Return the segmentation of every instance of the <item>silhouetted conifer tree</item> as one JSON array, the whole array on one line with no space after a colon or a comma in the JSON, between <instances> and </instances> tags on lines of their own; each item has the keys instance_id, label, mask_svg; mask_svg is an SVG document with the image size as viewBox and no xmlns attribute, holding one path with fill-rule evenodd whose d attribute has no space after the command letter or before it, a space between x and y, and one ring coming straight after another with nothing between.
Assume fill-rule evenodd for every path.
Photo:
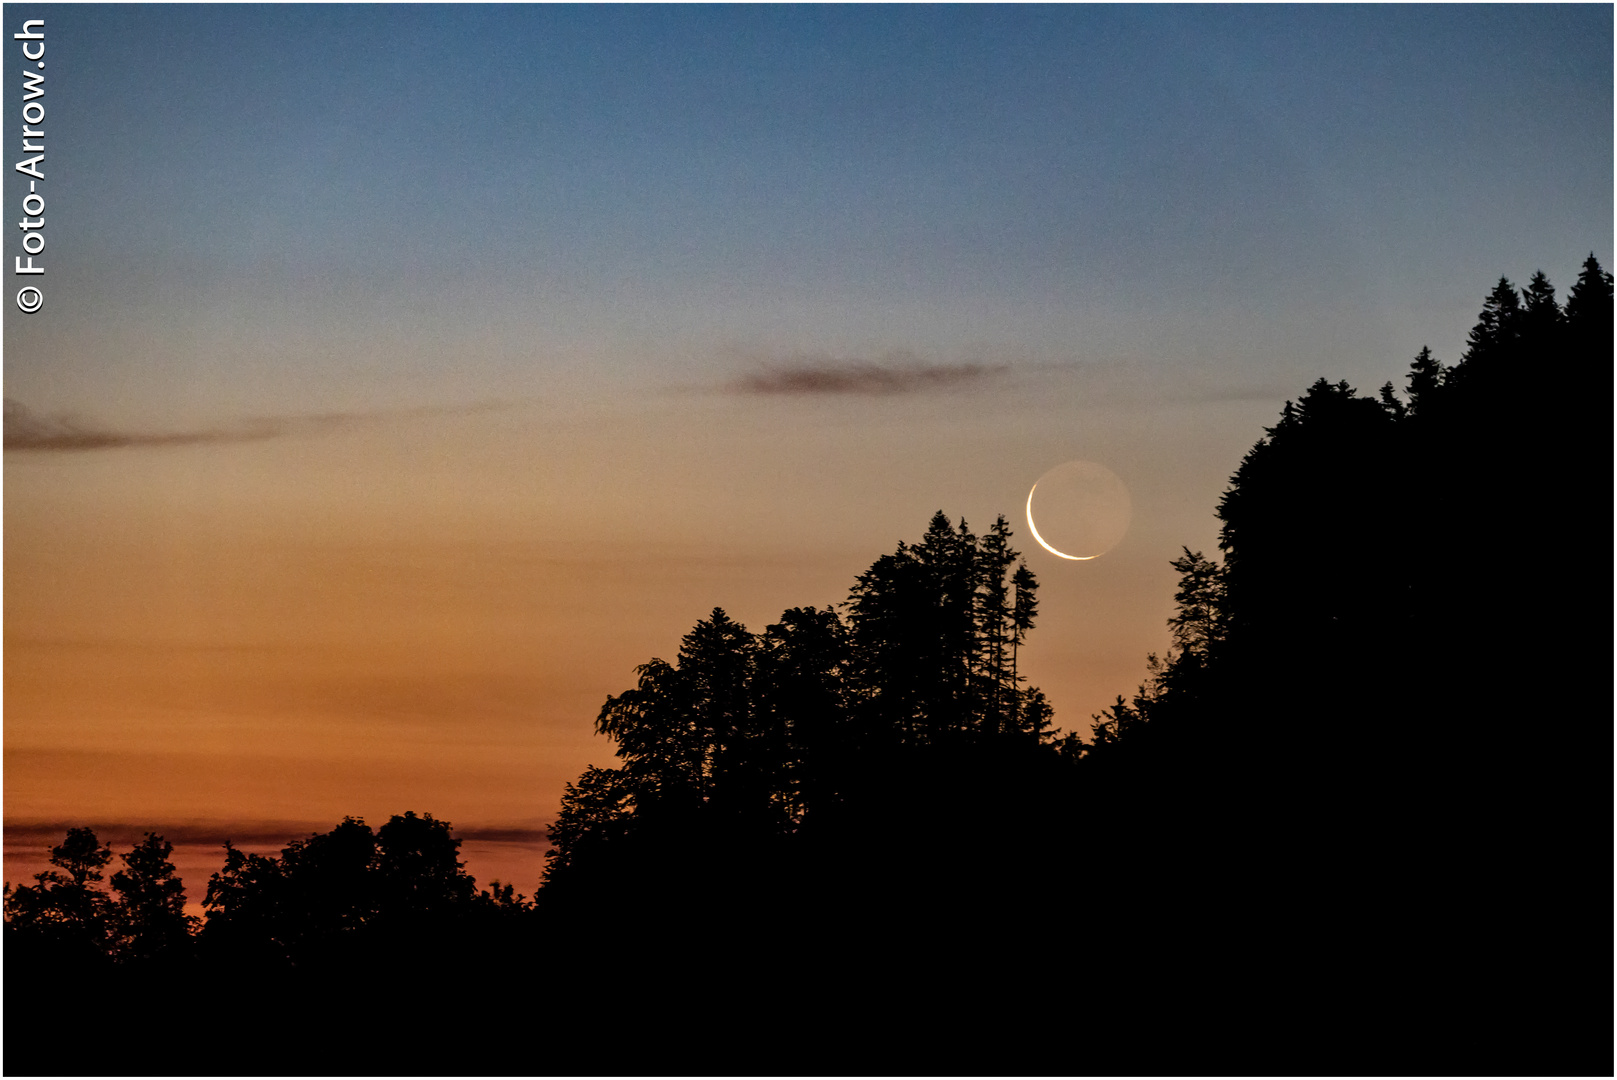
<instances>
[{"instance_id":1,"label":"silhouetted conifer tree","mask_svg":"<svg viewBox=\"0 0 1617 1080\"><path fill-rule=\"evenodd\" d=\"M1519 325L1519 336L1529 341L1536 350L1545 352L1562 348L1561 332L1565 324L1565 317L1556 299L1555 291L1544 272L1536 270L1522 294L1523 303Z\"/></svg>"},{"instance_id":2,"label":"silhouetted conifer tree","mask_svg":"<svg viewBox=\"0 0 1617 1080\"><path fill-rule=\"evenodd\" d=\"M1613 303L1613 275L1603 270L1592 252L1582 266L1577 282L1570 290L1564 314L1568 325L1590 334L1590 343L1610 349Z\"/></svg>"},{"instance_id":3,"label":"silhouetted conifer tree","mask_svg":"<svg viewBox=\"0 0 1617 1080\"><path fill-rule=\"evenodd\" d=\"M692 729L701 757L699 777L701 799L732 818L754 818L767 812L770 762L762 760L754 745L764 735L752 709L752 676L757 643L745 627L731 620L723 610L715 607L708 619L700 621L683 639L679 655L676 685L678 706L682 714L676 721Z\"/></svg>"},{"instance_id":4,"label":"silhouetted conifer tree","mask_svg":"<svg viewBox=\"0 0 1617 1080\"><path fill-rule=\"evenodd\" d=\"M1092 742L1086 755L1093 760L1103 760L1114 748L1123 744L1143 728L1148 719L1143 692L1131 705L1122 695L1118 695L1113 705L1094 718L1095 722L1092 728Z\"/></svg>"},{"instance_id":5,"label":"silhouetted conifer tree","mask_svg":"<svg viewBox=\"0 0 1617 1080\"><path fill-rule=\"evenodd\" d=\"M760 637L755 681L759 726L766 734L769 753L775 754L781 768L779 794L790 822L799 823L810 808L836 801L848 782L846 773L863 748L863 734L854 726L847 676L850 658L848 629L833 609L791 608Z\"/></svg>"},{"instance_id":6,"label":"silhouetted conifer tree","mask_svg":"<svg viewBox=\"0 0 1617 1080\"><path fill-rule=\"evenodd\" d=\"M1417 414L1435 398L1446 377L1447 371L1433 356L1429 347L1423 347L1412 362L1406 384L1406 392L1409 398L1409 412Z\"/></svg>"},{"instance_id":7,"label":"silhouetted conifer tree","mask_svg":"<svg viewBox=\"0 0 1617 1080\"><path fill-rule=\"evenodd\" d=\"M982 652L978 631L977 588L979 583L976 539L962 519L957 529L951 526L948 518L940 511L934 516L921 542L911 550L920 567L926 623L908 628L921 646L920 714L928 740L946 739L971 729L980 715L980 684L974 676Z\"/></svg>"},{"instance_id":8,"label":"silhouetted conifer tree","mask_svg":"<svg viewBox=\"0 0 1617 1080\"><path fill-rule=\"evenodd\" d=\"M1492 376L1498 368L1514 359L1522 328L1523 311L1520 296L1508 279L1501 277L1485 301L1477 323L1468 335L1468 343L1460 364L1449 372L1447 382L1461 387L1482 375Z\"/></svg>"},{"instance_id":9,"label":"silhouetted conifer tree","mask_svg":"<svg viewBox=\"0 0 1617 1080\"><path fill-rule=\"evenodd\" d=\"M893 554L881 557L855 581L847 605L852 651L850 675L855 703L862 726L873 732L890 732L897 738L908 742L920 738L926 704L924 685L934 674L928 667L928 642L934 631L929 626L932 606L920 563L903 542Z\"/></svg>"},{"instance_id":10,"label":"silhouetted conifer tree","mask_svg":"<svg viewBox=\"0 0 1617 1080\"><path fill-rule=\"evenodd\" d=\"M1010 545L1010 529L1002 514L980 540L976 559L981 583L976 591L977 613L977 635L981 659L978 663L978 681L983 686L984 710L982 725L987 730L996 732L1014 728L1017 702L1016 688L1011 679L1011 661L1008 654L1014 635L1011 586L1006 574L1016 562L1018 554Z\"/></svg>"},{"instance_id":11,"label":"silhouetted conifer tree","mask_svg":"<svg viewBox=\"0 0 1617 1080\"><path fill-rule=\"evenodd\" d=\"M1589 380L1595 391L1586 395L1584 420L1576 426L1592 435L1598 430L1603 435L1611 417L1605 405L1611 401L1613 338L1613 278L1591 254L1583 265L1576 283L1569 292L1564 313L1567 348L1573 369Z\"/></svg>"},{"instance_id":12,"label":"silhouetted conifer tree","mask_svg":"<svg viewBox=\"0 0 1617 1080\"><path fill-rule=\"evenodd\" d=\"M1408 411L1408 406L1398 398L1393 382L1389 380L1380 387L1378 396L1383 407L1396 419L1402 419Z\"/></svg>"},{"instance_id":13,"label":"silhouetted conifer tree","mask_svg":"<svg viewBox=\"0 0 1617 1080\"><path fill-rule=\"evenodd\" d=\"M1021 726L1022 692L1014 654L1035 619L1037 580L1025 567L1012 574L1020 555L1010 546L1010 530L1002 516L980 541L963 520L955 527L941 511L933 516L923 541L913 547L901 543L894 554L882 557L856 580L847 603L853 659L851 671L856 700L870 729L893 732L901 741L930 745L970 734L1000 732Z\"/></svg>"},{"instance_id":14,"label":"silhouetted conifer tree","mask_svg":"<svg viewBox=\"0 0 1617 1080\"><path fill-rule=\"evenodd\" d=\"M1024 562L1019 562L1011 580L1014 590L1014 601L1012 613L1012 651L1013 683L1019 683L1020 679L1016 672L1016 648L1025 639L1028 632L1033 628L1038 609L1036 577Z\"/></svg>"}]
</instances>

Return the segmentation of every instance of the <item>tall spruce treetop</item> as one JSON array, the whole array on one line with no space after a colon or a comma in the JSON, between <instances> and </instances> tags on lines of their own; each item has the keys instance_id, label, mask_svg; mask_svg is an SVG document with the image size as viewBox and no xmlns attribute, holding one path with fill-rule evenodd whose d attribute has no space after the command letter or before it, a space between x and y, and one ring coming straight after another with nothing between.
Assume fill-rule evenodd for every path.
<instances>
[{"instance_id":1,"label":"tall spruce treetop","mask_svg":"<svg viewBox=\"0 0 1617 1080\"><path fill-rule=\"evenodd\" d=\"M1177 656L1190 658L1198 665L1205 663L1213 649L1224 638L1226 610L1225 584L1222 566L1185 547L1182 557L1172 560L1171 565L1180 575L1178 588L1175 594L1176 612L1168 621Z\"/></svg>"},{"instance_id":2,"label":"tall spruce treetop","mask_svg":"<svg viewBox=\"0 0 1617 1080\"><path fill-rule=\"evenodd\" d=\"M1418 416L1423 407L1429 408L1445 378L1447 372L1443 365L1435 359L1429 347L1423 346L1411 364L1406 385L1406 391L1410 400L1409 409L1411 413Z\"/></svg>"},{"instance_id":3,"label":"tall spruce treetop","mask_svg":"<svg viewBox=\"0 0 1617 1080\"><path fill-rule=\"evenodd\" d=\"M1015 590L1012 614L1012 654L1011 683L1013 687L1019 686L1021 679L1017 670L1017 657L1020 644L1034 625L1034 621L1038 613L1037 580L1032 570L1023 562L1018 562L1017 568L1012 577L1012 584Z\"/></svg>"},{"instance_id":4,"label":"tall spruce treetop","mask_svg":"<svg viewBox=\"0 0 1617 1080\"><path fill-rule=\"evenodd\" d=\"M1530 340L1540 349L1559 346L1560 332L1565 323L1565 317L1556 299L1555 290L1542 270L1535 272L1522 294L1524 303L1520 323L1521 335Z\"/></svg>"},{"instance_id":5,"label":"tall spruce treetop","mask_svg":"<svg viewBox=\"0 0 1617 1080\"><path fill-rule=\"evenodd\" d=\"M1462 359L1468 364L1484 363L1505 357L1520 333L1523 310L1520 296L1507 278L1501 277L1485 301L1477 323L1468 336L1468 347Z\"/></svg>"},{"instance_id":6,"label":"tall spruce treetop","mask_svg":"<svg viewBox=\"0 0 1617 1080\"><path fill-rule=\"evenodd\" d=\"M1396 419L1403 419L1408 413L1408 407L1397 397L1393 382L1389 380L1380 387L1378 396L1380 401L1389 414Z\"/></svg>"},{"instance_id":7,"label":"tall spruce treetop","mask_svg":"<svg viewBox=\"0 0 1617 1080\"><path fill-rule=\"evenodd\" d=\"M857 579L847 603L856 656L854 674L867 724L873 729L890 731L904 741L928 741L969 726L977 646L976 623L977 614L976 540L963 520L957 529L941 510L935 513L921 542L912 546L900 543L894 554L881 557Z\"/></svg>"},{"instance_id":8,"label":"tall spruce treetop","mask_svg":"<svg viewBox=\"0 0 1617 1080\"><path fill-rule=\"evenodd\" d=\"M714 607L708 619L699 621L682 641L678 668L690 725L694 728L706 758L704 772L708 778L718 777L732 767L739 742L751 734L750 681L756 642L744 626L731 619L723 609Z\"/></svg>"},{"instance_id":9,"label":"tall spruce treetop","mask_svg":"<svg viewBox=\"0 0 1617 1080\"><path fill-rule=\"evenodd\" d=\"M929 705L935 730L963 730L970 726L973 709L971 676L979 650L976 632L976 539L962 518L957 530L951 526L948 517L940 510L935 514L921 543L913 550L925 569L936 631L928 642L929 662L940 693Z\"/></svg>"},{"instance_id":10,"label":"tall spruce treetop","mask_svg":"<svg viewBox=\"0 0 1617 1080\"><path fill-rule=\"evenodd\" d=\"M1588 328L1603 330L1608 346L1612 325L1613 297L1613 275L1604 271L1592 252L1585 261L1577 281L1570 291L1565 309L1565 317L1569 325L1582 330Z\"/></svg>"},{"instance_id":11,"label":"tall spruce treetop","mask_svg":"<svg viewBox=\"0 0 1617 1080\"><path fill-rule=\"evenodd\" d=\"M760 751L777 765L780 778L778 799L787 818L795 824L809 808L833 797L838 786L836 774L858 753L858 733L850 726L848 685L849 643L847 628L834 609L790 608L760 636L755 662L754 691L755 727L762 736Z\"/></svg>"},{"instance_id":12,"label":"tall spruce treetop","mask_svg":"<svg viewBox=\"0 0 1617 1080\"><path fill-rule=\"evenodd\" d=\"M1003 730L1007 725L1007 708L1010 702L1004 691L1010 671L1010 651L1013 631L1010 589L1007 572L1015 563L1018 553L1010 546L1010 529L1002 514L980 540L978 555L979 585L976 593L979 655L976 676L985 688L986 724L994 730Z\"/></svg>"},{"instance_id":13,"label":"tall spruce treetop","mask_svg":"<svg viewBox=\"0 0 1617 1080\"><path fill-rule=\"evenodd\" d=\"M1037 583L1031 571L1012 572L1021 556L1010 544L1011 529L1001 516L981 539L972 534L965 520L955 525L940 511L935 514L922 541L912 547L901 543L894 554L882 557L857 579L848 603L856 694L872 728L893 731L901 741L933 742L963 734L1027 729L1021 711L1026 696L1015 668L1015 650L1033 624Z\"/></svg>"}]
</instances>

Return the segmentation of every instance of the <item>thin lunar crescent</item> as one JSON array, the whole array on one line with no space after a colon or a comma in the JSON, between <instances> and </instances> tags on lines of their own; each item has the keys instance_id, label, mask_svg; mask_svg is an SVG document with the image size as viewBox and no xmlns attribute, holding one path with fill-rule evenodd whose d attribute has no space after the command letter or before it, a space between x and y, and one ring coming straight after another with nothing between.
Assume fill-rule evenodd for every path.
<instances>
[{"instance_id":1,"label":"thin lunar crescent","mask_svg":"<svg viewBox=\"0 0 1617 1080\"><path fill-rule=\"evenodd\" d=\"M1132 501L1121 478L1101 464L1076 459L1054 467L1036 479L1027 497L1026 514L1031 533L1042 548L1063 560L1088 562L1112 550L1127 532L1132 514ZM1034 518L1044 519L1042 528Z\"/></svg>"},{"instance_id":2,"label":"thin lunar crescent","mask_svg":"<svg viewBox=\"0 0 1617 1080\"><path fill-rule=\"evenodd\" d=\"M1035 483L1028 496L1026 507L1026 515L1031 532L1037 542L1048 551L1061 558L1076 561L1088 561L1099 556L1075 556L1066 554L1053 547L1042 538L1039 533L1034 521L1031 509L1033 494L1039 484Z\"/></svg>"}]
</instances>

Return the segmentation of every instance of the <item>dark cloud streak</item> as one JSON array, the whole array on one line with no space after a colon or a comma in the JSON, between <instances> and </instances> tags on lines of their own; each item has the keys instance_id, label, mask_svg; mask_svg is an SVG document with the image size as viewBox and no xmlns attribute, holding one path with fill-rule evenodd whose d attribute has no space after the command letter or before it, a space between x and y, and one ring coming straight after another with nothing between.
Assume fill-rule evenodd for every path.
<instances>
[{"instance_id":1,"label":"dark cloud streak","mask_svg":"<svg viewBox=\"0 0 1617 1080\"><path fill-rule=\"evenodd\" d=\"M35 849L42 851L61 842L69 828L90 825L102 843L121 844L137 842L147 832L154 832L177 845L222 846L227 841L250 848L280 846L322 830L312 823L291 821L140 823L113 821L28 821L4 823L4 843L8 850Z\"/></svg>"},{"instance_id":2,"label":"dark cloud streak","mask_svg":"<svg viewBox=\"0 0 1617 1080\"><path fill-rule=\"evenodd\" d=\"M36 850L42 853L61 842L69 828L89 824L102 842L118 845L138 842L146 832L154 832L177 845L222 846L226 841L249 848L280 847L313 834L330 831L338 822L323 823L288 821L234 821L149 823L64 821L5 822L4 841L6 849L13 851ZM548 826L495 825L454 829L453 833L458 839L549 847Z\"/></svg>"},{"instance_id":3,"label":"dark cloud streak","mask_svg":"<svg viewBox=\"0 0 1617 1080\"><path fill-rule=\"evenodd\" d=\"M311 434L385 419L486 411L502 406L487 404L456 408L425 408L388 411L333 413L247 419L231 426L180 432L134 432L105 429L67 418L42 417L20 403L9 399L4 402L4 450L58 452L242 443L302 434Z\"/></svg>"},{"instance_id":4,"label":"dark cloud streak","mask_svg":"<svg viewBox=\"0 0 1617 1080\"><path fill-rule=\"evenodd\" d=\"M1008 369L1003 365L992 366L972 363L948 365L923 363L912 359L893 358L883 364L856 359L842 360L805 357L771 365L726 384L729 392L748 395L829 395L884 396L938 389L950 389L979 384L995 377Z\"/></svg>"}]
</instances>

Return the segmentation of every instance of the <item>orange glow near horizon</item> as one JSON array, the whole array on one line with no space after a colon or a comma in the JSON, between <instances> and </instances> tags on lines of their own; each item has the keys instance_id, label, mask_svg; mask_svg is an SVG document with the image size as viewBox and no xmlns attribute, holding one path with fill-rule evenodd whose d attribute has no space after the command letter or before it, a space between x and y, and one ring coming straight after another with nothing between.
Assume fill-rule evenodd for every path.
<instances>
[{"instance_id":1,"label":"orange glow near horizon","mask_svg":"<svg viewBox=\"0 0 1617 1080\"><path fill-rule=\"evenodd\" d=\"M566 786L589 764L611 765L613 746L593 730L603 700L633 685L635 665L677 652L681 635L717 605L757 632L790 607L840 603L857 574L903 539L915 540L935 508L985 527L1029 466L984 467L994 427L984 424L981 447L934 428L921 409L850 436L844 414L865 404L806 418L777 403L671 401L610 406L597 424L518 409L231 444L7 455L5 498L5 798L10 882L43 869L48 826L75 824L213 838L185 851L189 898L199 904L222 835L290 822L265 851L354 814L375 825L409 809L452 822L460 835L543 835ZM1144 654L1160 647L1174 531L1165 528L1155 545L1113 554L1107 575L1076 580L1041 567L1043 615L1022 653L1023 667L1056 703L1058 724L1087 731L1088 716L1138 680ZM498 876L531 894L542 866L543 840L468 842L468 868L484 883ZM1129 598L1143 591L1161 595L1161 612Z\"/></svg>"}]
</instances>

